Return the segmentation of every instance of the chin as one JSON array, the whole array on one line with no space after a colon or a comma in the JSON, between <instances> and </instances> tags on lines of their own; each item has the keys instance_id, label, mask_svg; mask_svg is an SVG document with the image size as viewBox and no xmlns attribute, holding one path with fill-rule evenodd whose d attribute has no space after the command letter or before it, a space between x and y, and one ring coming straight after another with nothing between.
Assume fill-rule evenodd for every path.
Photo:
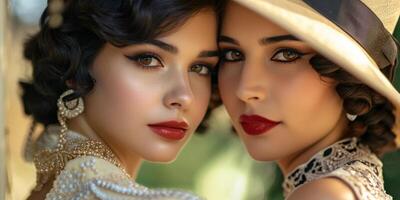
<instances>
[{"instance_id":1,"label":"chin","mask_svg":"<svg viewBox=\"0 0 400 200\"><path fill-rule=\"evenodd\" d=\"M151 162L158 163L162 163L167 164L175 161L177 157L178 153L157 153L159 154L145 156L143 157L146 161Z\"/></svg>"},{"instance_id":2,"label":"chin","mask_svg":"<svg viewBox=\"0 0 400 200\"><path fill-rule=\"evenodd\" d=\"M270 153L264 149L260 148L254 148L254 146L250 147L246 145L246 148L249 154L254 160L261 161L274 161L279 159L279 156L272 153Z\"/></svg>"}]
</instances>

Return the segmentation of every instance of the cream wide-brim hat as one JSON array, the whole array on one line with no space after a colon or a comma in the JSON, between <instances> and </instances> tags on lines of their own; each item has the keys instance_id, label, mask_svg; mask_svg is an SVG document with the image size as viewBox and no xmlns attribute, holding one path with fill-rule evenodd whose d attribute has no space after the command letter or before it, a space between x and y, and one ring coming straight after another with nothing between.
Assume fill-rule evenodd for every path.
<instances>
[{"instance_id":1,"label":"cream wide-brim hat","mask_svg":"<svg viewBox=\"0 0 400 200\"><path fill-rule=\"evenodd\" d=\"M361 44L337 25L302 0L232 0L257 13L285 29L290 33L307 43L318 52L343 68L361 81L381 94L391 101L395 107L396 124L393 131L398 135L396 140L398 145L400 144L400 94L380 70L377 64L362 46ZM391 34L393 33L400 13L400 0L342 0L343 1L359 1L367 6L379 19L383 24L384 28ZM370 27L371 32L375 30L375 27ZM323 4L325 0L319 0ZM328 0L331 4L333 0ZM340 4L341 0L336 1Z\"/></svg>"}]
</instances>

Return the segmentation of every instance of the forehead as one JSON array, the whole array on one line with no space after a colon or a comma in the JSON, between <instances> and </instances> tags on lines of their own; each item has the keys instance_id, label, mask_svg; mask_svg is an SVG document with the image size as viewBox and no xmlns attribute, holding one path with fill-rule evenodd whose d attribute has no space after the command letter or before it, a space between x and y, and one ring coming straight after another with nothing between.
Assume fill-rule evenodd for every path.
<instances>
[{"instance_id":1,"label":"forehead","mask_svg":"<svg viewBox=\"0 0 400 200\"><path fill-rule=\"evenodd\" d=\"M182 25L174 29L168 33L156 39L160 40L164 42L176 45L178 48L186 46L189 44L192 48L196 48L201 47L201 49L208 48L212 48L215 46L217 33L217 21L215 12L210 9L203 9L192 17L188 18L186 22Z\"/></svg>"},{"instance_id":2,"label":"forehead","mask_svg":"<svg viewBox=\"0 0 400 200\"><path fill-rule=\"evenodd\" d=\"M289 34L287 31L276 25L269 20L246 8L234 2L230 1L227 5L224 18L223 17L222 29L221 31L222 35L233 37L236 39L240 40L244 37L253 39L257 40L264 37L276 35L284 35Z\"/></svg>"}]
</instances>

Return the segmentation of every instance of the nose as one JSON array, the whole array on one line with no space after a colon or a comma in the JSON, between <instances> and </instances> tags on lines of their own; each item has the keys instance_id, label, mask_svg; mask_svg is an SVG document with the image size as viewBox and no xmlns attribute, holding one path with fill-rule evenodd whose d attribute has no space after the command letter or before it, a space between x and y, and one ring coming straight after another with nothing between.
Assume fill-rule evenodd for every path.
<instances>
[{"instance_id":1,"label":"nose","mask_svg":"<svg viewBox=\"0 0 400 200\"><path fill-rule=\"evenodd\" d=\"M171 89L167 92L164 98L164 103L168 108L173 109L186 110L193 101L194 97L191 87L191 85L188 77L184 75L180 75L175 77L170 81L171 85Z\"/></svg>"},{"instance_id":2,"label":"nose","mask_svg":"<svg viewBox=\"0 0 400 200\"><path fill-rule=\"evenodd\" d=\"M255 102L264 100L266 96L267 89L265 84L267 80L266 81L267 78L262 70L263 69L258 67L248 64L244 64L241 74L240 82L239 82L236 93L237 97L241 100L247 103Z\"/></svg>"}]
</instances>

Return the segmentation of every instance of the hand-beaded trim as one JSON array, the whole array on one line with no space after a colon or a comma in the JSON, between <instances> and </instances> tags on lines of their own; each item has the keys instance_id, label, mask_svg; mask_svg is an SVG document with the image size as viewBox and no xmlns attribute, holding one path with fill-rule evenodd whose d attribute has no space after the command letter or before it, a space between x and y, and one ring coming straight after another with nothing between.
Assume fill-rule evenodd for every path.
<instances>
[{"instance_id":1,"label":"hand-beaded trim","mask_svg":"<svg viewBox=\"0 0 400 200\"><path fill-rule=\"evenodd\" d=\"M80 199L85 200L90 199L113 200L141 200L145 199L152 200L172 200L170 199L179 200L201 200L201 198L196 196L193 194L185 191L168 189L150 189L135 182L122 174L116 173L110 173L102 174L98 172L95 166L97 158L91 157L86 157L84 161L80 164L78 169L75 168L71 169L66 169L61 172L54 183L54 188L46 195L46 200L71 199ZM94 179L87 176L91 172L95 175Z\"/></svg>"},{"instance_id":2,"label":"hand-beaded trim","mask_svg":"<svg viewBox=\"0 0 400 200\"><path fill-rule=\"evenodd\" d=\"M361 166L356 163L359 163L369 169L370 175L376 177L375 179L371 179L371 181L375 181L379 179L382 184L382 188L378 188L372 193L383 193L383 196L387 196L383 188L382 167L381 161L372 153L368 147L360 143L360 141L355 137L342 140L322 150L315 155L307 162L299 166L286 176L283 185L285 198L296 189L304 184L316 179L326 177L330 174L335 175L335 172L340 169L350 169L357 170L349 167L350 166ZM357 187L352 189L357 191ZM363 169L359 169L359 171L363 171ZM342 176L345 178L349 176Z\"/></svg>"},{"instance_id":3,"label":"hand-beaded trim","mask_svg":"<svg viewBox=\"0 0 400 200\"><path fill-rule=\"evenodd\" d=\"M67 162L75 158L82 156L94 156L106 160L120 168L125 172L125 171L121 166L115 155L113 153L110 148L101 142L96 140L92 140L82 136L77 136L77 133L73 136L67 134L66 144L62 150L54 149L46 149L39 152L34 156L34 162L37 172L37 184L35 190L40 190L45 183L52 177L57 176L64 168Z\"/></svg>"}]
</instances>

